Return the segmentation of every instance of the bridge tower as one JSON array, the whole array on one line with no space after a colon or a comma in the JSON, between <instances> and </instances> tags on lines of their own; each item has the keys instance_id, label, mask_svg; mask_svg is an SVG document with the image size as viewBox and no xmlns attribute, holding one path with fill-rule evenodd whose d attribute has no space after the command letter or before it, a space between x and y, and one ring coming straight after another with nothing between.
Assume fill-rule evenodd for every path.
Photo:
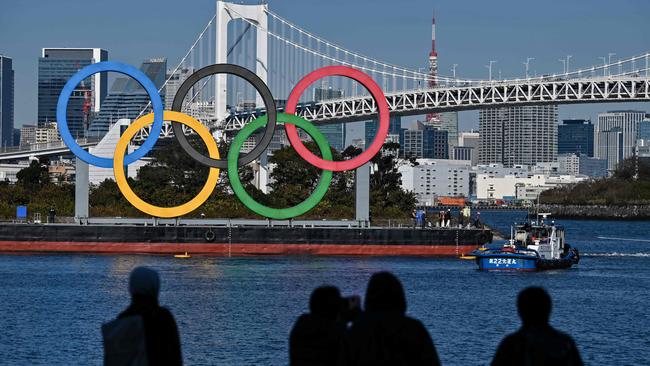
<instances>
[{"instance_id":1,"label":"bridge tower","mask_svg":"<svg viewBox=\"0 0 650 366\"><path fill-rule=\"evenodd\" d=\"M266 84L267 80L268 66L267 62L268 58L268 6L266 3L254 5L242 4L235 4L221 0L217 0L216 3L216 63L227 63L228 41L228 23L233 20L240 19L245 19L255 24L256 40L256 73ZM215 88L215 111L217 120L224 120L227 114L227 77L224 75L215 75L216 79ZM263 105L261 97L257 94L256 105L259 107Z\"/></svg>"}]
</instances>

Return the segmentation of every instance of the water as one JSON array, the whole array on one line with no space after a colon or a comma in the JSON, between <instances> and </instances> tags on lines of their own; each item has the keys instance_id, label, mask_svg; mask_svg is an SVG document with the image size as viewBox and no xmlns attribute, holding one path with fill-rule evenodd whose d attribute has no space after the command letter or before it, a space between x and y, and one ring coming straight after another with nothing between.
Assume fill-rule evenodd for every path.
<instances>
[{"instance_id":1,"label":"water","mask_svg":"<svg viewBox=\"0 0 650 366\"><path fill-rule=\"evenodd\" d=\"M443 363L447 365L488 365L501 337L519 327L515 303L516 293L528 285L546 286L553 298L552 325L574 336L586 364L642 365L650 358L650 318L647 313L650 300L650 222L577 221L563 220L569 239L583 253L580 265L574 269L533 273L485 273L477 271L473 262L454 259L406 258L271 257L253 258L193 258L188 260L150 256L46 255L0 256L0 365L41 365L102 364L101 323L109 320L128 305L127 278L129 272L135 265L147 265L158 269L163 277L161 303L171 309L179 323L185 363L191 365L287 365L288 332L298 315L306 310L309 294L316 286L327 283L339 286L345 294L363 294L370 275L378 270L391 270L400 277L407 292L409 314L422 320L431 334ZM510 221L524 216L511 212L483 212L484 220L507 233Z\"/></svg>"}]
</instances>

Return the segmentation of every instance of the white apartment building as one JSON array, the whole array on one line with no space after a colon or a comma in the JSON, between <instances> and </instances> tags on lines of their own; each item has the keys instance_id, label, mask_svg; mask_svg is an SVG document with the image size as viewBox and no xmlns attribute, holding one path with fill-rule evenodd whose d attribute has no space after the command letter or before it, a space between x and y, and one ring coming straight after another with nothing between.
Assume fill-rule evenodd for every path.
<instances>
[{"instance_id":1,"label":"white apartment building","mask_svg":"<svg viewBox=\"0 0 650 366\"><path fill-rule=\"evenodd\" d=\"M432 206L436 198L442 196L461 196L468 197L470 192L470 162L462 160L430 159L417 159L419 165L413 166L406 164L397 169L402 175L402 188L415 193L418 205L425 206Z\"/></svg>"},{"instance_id":2,"label":"white apartment building","mask_svg":"<svg viewBox=\"0 0 650 366\"><path fill-rule=\"evenodd\" d=\"M505 197L512 197L516 199L523 199L527 200L536 199L538 194L545 190L550 189L562 184L572 184L587 179L586 177L578 177L571 175L548 176L543 174L531 174L527 176L516 176L512 175L498 176L492 176L488 174L477 174L476 183L477 188L476 191L478 199L486 200L493 199L502 199Z\"/></svg>"},{"instance_id":3,"label":"white apartment building","mask_svg":"<svg viewBox=\"0 0 650 366\"><path fill-rule=\"evenodd\" d=\"M48 122L42 127L36 128L35 133L35 143L40 144L61 141L59 133L58 126L56 122Z\"/></svg>"},{"instance_id":4,"label":"white apartment building","mask_svg":"<svg viewBox=\"0 0 650 366\"><path fill-rule=\"evenodd\" d=\"M25 168L29 167L29 163L20 163L18 164L0 164L0 182L8 181L10 183L17 183L17 178L16 176L19 171Z\"/></svg>"},{"instance_id":5,"label":"white apartment building","mask_svg":"<svg viewBox=\"0 0 650 366\"><path fill-rule=\"evenodd\" d=\"M480 132L479 141L479 160L480 164L501 163L508 168L518 164L532 165L539 162L551 162L556 160L557 150L557 130L558 112L556 105L540 105L538 106L522 106L502 108L487 108L479 110L479 128Z\"/></svg>"},{"instance_id":6,"label":"white apartment building","mask_svg":"<svg viewBox=\"0 0 650 366\"><path fill-rule=\"evenodd\" d=\"M567 174L576 176L580 174L580 157L575 154L562 154L558 155L558 159L559 171L562 174Z\"/></svg>"}]
</instances>

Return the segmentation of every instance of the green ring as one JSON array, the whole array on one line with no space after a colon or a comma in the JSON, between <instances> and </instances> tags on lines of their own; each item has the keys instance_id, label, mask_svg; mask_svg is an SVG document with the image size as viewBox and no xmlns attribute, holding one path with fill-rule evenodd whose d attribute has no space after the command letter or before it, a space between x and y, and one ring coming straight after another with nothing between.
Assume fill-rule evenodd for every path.
<instances>
[{"instance_id":1,"label":"green ring","mask_svg":"<svg viewBox=\"0 0 650 366\"><path fill-rule=\"evenodd\" d=\"M333 171L323 170L319 183L313 193L304 201L292 207L281 209L272 208L261 204L254 200L245 190L240 180L238 170L238 163L239 153L243 144L249 136L262 127L266 125L267 119L266 115L256 119L244 126L236 136L232 143L227 156L228 162L228 174L231 186L234 192L241 202L248 208L259 215L274 219L286 219L295 217L303 214L309 211L319 203L327 192L332 179ZM277 117L277 121L292 124L300 128L309 134L313 138L320 150L324 160L331 160L333 159L328 141L324 135L312 124L308 121L302 118L292 114L278 113Z\"/></svg>"}]
</instances>

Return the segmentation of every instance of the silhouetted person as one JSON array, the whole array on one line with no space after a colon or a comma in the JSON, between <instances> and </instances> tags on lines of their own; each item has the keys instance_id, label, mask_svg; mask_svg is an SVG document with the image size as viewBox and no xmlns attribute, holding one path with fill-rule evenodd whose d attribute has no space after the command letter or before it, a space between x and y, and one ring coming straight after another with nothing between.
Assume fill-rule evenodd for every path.
<instances>
[{"instance_id":1,"label":"silhouetted person","mask_svg":"<svg viewBox=\"0 0 650 366\"><path fill-rule=\"evenodd\" d=\"M474 221L474 227L479 229L483 227L480 217L480 212L477 212L477 214Z\"/></svg>"},{"instance_id":2,"label":"silhouetted person","mask_svg":"<svg viewBox=\"0 0 650 366\"><path fill-rule=\"evenodd\" d=\"M119 315L117 319L104 325L102 329L104 337L105 359L105 365L182 365L180 341L176 323L171 313L165 308L159 306L158 299L160 284L160 279L157 271L144 267L137 267L131 272L129 280L129 291L131 295L132 301L129 307Z\"/></svg>"},{"instance_id":3,"label":"silhouetted person","mask_svg":"<svg viewBox=\"0 0 650 366\"><path fill-rule=\"evenodd\" d=\"M310 313L301 315L298 319L290 333L289 346L290 364L294 366L313 365L332 365L336 363L339 349L346 327L346 321L343 316L345 300L341 296L338 288L331 286L323 286L314 290L310 299Z\"/></svg>"},{"instance_id":4,"label":"silhouetted person","mask_svg":"<svg viewBox=\"0 0 650 366\"><path fill-rule=\"evenodd\" d=\"M497 350L492 362L492 366L511 365L524 365L539 366L543 365L564 366L584 365L574 342L570 336L554 329L548 323L551 310L551 299L545 290L539 287L530 287L520 292L517 302L519 314L522 320L522 327L516 332L509 335L503 339Z\"/></svg>"},{"instance_id":5,"label":"silhouetted person","mask_svg":"<svg viewBox=\"0 0 650 366\"><path fill-rule=\"evenodd\" d=\"M407 306L403 288L399 280L392 274L388 272L380 272L373 275L370 279L366 293L365 304L365 313L355 322L347 333L341 349L340 365L368 366L421 365L439 365L439 361L435 347L427 331L421 322L405 315Z\"/></svg>"}]
</instances>

